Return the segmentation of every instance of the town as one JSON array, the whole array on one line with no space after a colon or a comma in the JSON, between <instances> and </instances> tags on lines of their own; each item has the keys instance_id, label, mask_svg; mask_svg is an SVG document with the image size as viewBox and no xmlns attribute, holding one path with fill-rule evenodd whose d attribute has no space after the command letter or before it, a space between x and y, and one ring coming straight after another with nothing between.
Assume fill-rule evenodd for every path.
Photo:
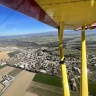
<instances>
[{"instance_id":1,"label":"town","mask_svg":"<svg viewBox=\"0 0 96 96\"><path fill-rule=\"evenodd\" d=\"M57 76L61 78L61 67L59 61L60 63L59 58L59 56L57 56L50 54L52 52L49 52L48 47L34 48L35 47L31 48L33 47L27 49L27 47L21 48L8 46L6 47L2 47L0 48L0 52L6 52L6 51L10 53L8 53L10 57L11 58L5 59L1 59L0 62L0 66L8 65L9 66L21 69L21 70L25 70L31 72L45 74L53 76ZM71 90L75 91L79 91L78 84L80 84L80 73L81 75L80 68L81 68L80 65L80 59L77 57L68 53L69 54L65 55L65 63L67 67L67 72L69 80L69 82ZM96 77L95 77L91 74L95 74L94 73L90 71L93 71L95 66L96 66L96 58L95 54L93 55L91 55L87 56L88 62L87 60L88 67L88 71L87 69L89 77L89 78L94 81L96 81ZM14 77L9 77L6 73L5 77L6 75L9 78L13 78L12 80L10 79L11 81L11 83L14 79ZM7 79L4 79L1 83L1 85L3 81ZM6 87L3 89L4 90Z\"/></svg>"}]
</instances>

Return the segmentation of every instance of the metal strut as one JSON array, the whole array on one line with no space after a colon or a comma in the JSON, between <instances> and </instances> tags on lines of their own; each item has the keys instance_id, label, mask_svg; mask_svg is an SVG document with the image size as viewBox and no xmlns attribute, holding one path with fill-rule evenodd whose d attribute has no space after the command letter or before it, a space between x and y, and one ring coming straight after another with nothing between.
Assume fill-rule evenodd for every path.
<instances>
[{"instance_id":1,"label":"metal strut","mask_svg":"<svg viewBox=\"0 0 96 96\"><path fill-rule=\"evenodd\" d=\"M85 33L85 29L86 28L82 27L82 32L81 45L81 79L80 84L81 82L80 86L81 84L80 89L80 96L88 96L88 84L87 71L87 66L86 53L86 46Z\"/></svg>"},{"instance_id":2,"label":"metal strut","mask_svg":"<svg viewBox=\"0 0 96 96\"><path fill-rule=\"evenodd\" d=\"M59 43L60 57L60 61L62 72L62 82L63 88L64 96L70 96L69 88L67 75L66 66L64 63L64 56L63 43L62 45L63 39L63 34L64 26L64 22L60 22L60 27L58 29L58 33Z\"/></svg>"}]
</instances>

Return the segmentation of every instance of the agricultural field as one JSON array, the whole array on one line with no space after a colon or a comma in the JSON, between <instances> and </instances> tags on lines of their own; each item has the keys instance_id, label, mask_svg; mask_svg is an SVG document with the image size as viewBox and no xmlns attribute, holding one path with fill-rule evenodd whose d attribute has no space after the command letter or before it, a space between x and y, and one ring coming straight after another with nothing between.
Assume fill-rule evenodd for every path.
<instances>
[{"instance_id":1,"label":"agricultural field","mask_svg":"<svg viewBox=\"0 0 96 96\"><path fill-rule=\"evenodd\" d=\"M14 77L19 74L22 70L17 68L8 73L8 75L10 75Z\"/></svg>"},{"instance_id":2,"label":"agricultural field","mask_svg":"<svg viewBox=\"0 0 96 96\"><path fill-rule=\"evenodd\" d=\"M42 74L36 74L31 83L30 84L30 85L27 90L27 91L38 95L39 96L52 96L50 95L55 96L63 96L62 82L61 78L55 76L51 76ZM71 96L78 96L78 92L75 92L71 91Z\"/></svg>"},{"instance_id":3,"label":"agricultural field","mask_svg":"<svg viewBox=\"0 0 96 96\"><path fill-rule=\"evenodd\" d=\"M8 65L3 65L2 67L0 64L0 69L1 69L7 66Z\"/></svg>"},{"instance_id":4,"label":"agricultural field","mask_svg":"<svg viewBox=\"0 0 96 96\"><path fill-rule=\"evenodd\" d=\"M89 80L89 91L92 96L96 96L96 82L95 82L91 80Z\"/></svg>"},{"instance_id":5,"label":"agricultural field","mask_svg":"<svg viewBox=\"0 0 96 96\"><path fill-rule=\"evenodd\" d=\"M55 76L50 76L42 74L36 74L33 80L34 82L38 82L39 83L53 86L62 88L62 82L61 78L59 78ZM95 82L91 80L88 81L89 87L89 93L93 96L95 96L96 92L95 89L96 91L96 82ZM38 89L41 90L43 89ZM30 90L32 90L31 88ZM73 91L72 93L74 93ZM35 83L35 85L36 85L36 84ZM58 88L58 90L59 90L59 89ZM62 90L61 91L62 93ZM76 93L75 92L75 94L76 94Z\"/></svg>"},{"instance_id":6,"label":"agricultural field","mask_svg":"<svg viewBox=\"0 0 96 96\"><path fill-rule=\"evenodd\" d=\"M34 78L35 74L36 73L26 72L28 71L23 71L22 73L18 75L14 81L5 92L4 92L2 96L24 96L25 93L25 96L26 96L27 92L26 94L27 91L26 90L28 87L33 78ZM33 95L31 96L35 96L37 95Z\"/></svg>"},{"instance_id":7,"label":"agricultural field","mask_svg":"<svg viewBox=\"0 0 96 96\"><path fill-rule=\"evenodd\" d=\"M16 68L7 66L1 69L0 70L0 76L3 76L7 74Z\"/></svg>"},{"instance_id":8,"label":"agricultural field","mask_svg":"<svg viewBox=\"0 0 96 96\"><path fill-rule=\"evenodd\" d=\"M36 74L33 80L33 81L45 84L54 86L58 87L62 87L62 85L61 78L60 78L56 76L52 76L41 74Z\"/></svg>"},{"instance_id":9,"label":"agricultural field","mask_svg":"<svg viewBox=\"0 0 96 96\"><path fill-rule=\"evenodd\" d=\"M0 60L3 59L4 60L5 59L9 59L9 55L8 57L9 51L3 51L5 52L0 52Z\"/></svg>"},{"instance_id":10,"label":"agricultural field","mask_svg":"<svg viewBox=\"0 0 96 96\"><path fill-rule=\"evenodd\" d=\"M8 55L10 58L14 56L19 53L21 52L19 51L13 51L15 52L8 53Z\"/></svg>"}]
</instances>

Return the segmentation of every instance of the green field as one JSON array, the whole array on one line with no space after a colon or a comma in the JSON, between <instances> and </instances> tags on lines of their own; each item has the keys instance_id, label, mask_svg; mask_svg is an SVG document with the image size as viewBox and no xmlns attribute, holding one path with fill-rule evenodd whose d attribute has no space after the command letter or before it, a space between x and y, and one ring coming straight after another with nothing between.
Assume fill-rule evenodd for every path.
<instances>
[{"instance_id":1,"label":"green field","mask_svg":"<svg viewBox=\"0 0 96 96\"><path fill-rule=\"evenodd\" d=\"M60 78L56 76L52 76L41 74L36 74L33 80L33 81L45 84L59 87L63 87L62 86L61 78Z\"/></svg>"},{"instance_id":2,"label":"green field","mask_svg":"<svg viewBox=\"0 0 96 96\"><path fill-rule=\"evenodd\" d=\"M55 76L51 76L42 74L36 74L33 80L33 81L45 84L54 86L58 87L62 87L62 82L61 78ZM89 80L89 91L92 96L96 96L96 82L95 82L91 80Z\"/></svg>"},{"instance_id":3,"label":"green field","mask_svg":"<svg viewBox=\"0 0 96 96\"><path fill-rule=\"evenodd\" d=\"M96 82L95 82L91 80L89 80L89 91L92 96L96 96Z\"/></svg>"},{"instance_id":4,"label":"green field","mask_svg":"<svg viewBox=\"0 0 96 96\"><path fill-rule=\"evenodd\" d=\"M23 70L17 68L13 70L7 75L10 75L14 77L22 71Z\"/></svg>"},{"instance_id":5,"label":"green field","mask_svg":"<svg viewBox=\"0 0 96 96\"><path fill-rule=\"evenodd\" d=\"M1 69L7 66L8 65L3 65L1 66L0 64L0 69Z\"/></svg>"},{"instance_id":6,"label":"green field","mask_svg":"<svg viewBox=\"0 0 96 96\"><path fill-rule=\"evenodd\" d=\"M88 80L88 88L89 92L92 96L96 96L96 82L92 81L93 80ZM81 80L79 79L78 79L79 81Z\"/></svg>"},{"instance_id":7,"label":"green field","mask_svg":"<svg viewBox=\"0 0 96 96\"><path fill-rule=\"evenodd\" d=\"M8 57L12 57L21 52L19 51L15 51L7 54L10 56Z\"/></svg>"}]
</instances>

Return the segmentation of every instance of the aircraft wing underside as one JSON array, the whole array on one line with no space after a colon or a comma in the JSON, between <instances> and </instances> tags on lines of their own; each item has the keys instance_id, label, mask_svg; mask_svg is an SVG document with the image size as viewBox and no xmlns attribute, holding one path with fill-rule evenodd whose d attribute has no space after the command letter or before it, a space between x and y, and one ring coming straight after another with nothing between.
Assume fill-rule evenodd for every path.
<instances>
[{"instance_id":1,"label":"aircraft wing underside","mask_svg":"<svg viewBox=\"0 0 96 96\"><path fill-rule=\"evenodd\" d=\"M88 25L88 26L95 22L96 22L96 4L94 0L94 4L92 7L91 0L0 0L0 4L2 4L6 6L22 13L36 19L53 27L56 28L60 26L60 22L64 22L65 29L74 29L82 26L83 25Z\"/></svg>"},{"instance_id":2,"label":"aircraft wing underside","mask_svg":"<svg viewBox=\"0 0 96 96\"><path fill-rule=\"evenodd\" d=\"M0 0L0 4L1 4L12 9L22 13L33 18L38 20L51 26L57 28L58 26L50 17L34 0Z\"/></svg>"}]
</instances>

